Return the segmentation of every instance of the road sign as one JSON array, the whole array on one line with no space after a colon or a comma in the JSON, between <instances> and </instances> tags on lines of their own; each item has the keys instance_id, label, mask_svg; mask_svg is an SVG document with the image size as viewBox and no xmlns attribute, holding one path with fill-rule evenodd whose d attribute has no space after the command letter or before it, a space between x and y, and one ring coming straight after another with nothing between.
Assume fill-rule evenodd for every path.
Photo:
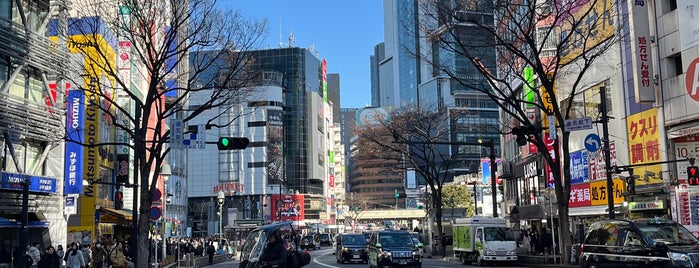
<instances>
[{"instance_id":1,"label":"road sign","mask_svg":"<svg viewBox=\"0 0 699 268\"><path fill-rule=\"evenodd\" d=\"M161 216L162 212L160 208L156 207L151 207L150 214L151 221L152 220L158 220Z\"/></svg>"},{"instance_id":2,"label":"road sign","mask_svg":"<svg viewBox=\"0 0 699 268\"><path fill-rule=\"evenodd\" d=\"M593 152L598 151L601 146L601 142L600 137L596 134L592 133L592 134L587 135L584 140L584 145L587 150L591 152Z\"/></svg>"},{"instance_id":3,"label":"road sign","mask_svg":"<svg viewBox=\"0 0 699 268\"><path fill-rule=\"evenodd\" d=\"M577 131L579 130L592 129L592 120L590 117L587 117L583 118L569 119L564 121L565 129L566 132Z\"/></svg>"}]
</instances>

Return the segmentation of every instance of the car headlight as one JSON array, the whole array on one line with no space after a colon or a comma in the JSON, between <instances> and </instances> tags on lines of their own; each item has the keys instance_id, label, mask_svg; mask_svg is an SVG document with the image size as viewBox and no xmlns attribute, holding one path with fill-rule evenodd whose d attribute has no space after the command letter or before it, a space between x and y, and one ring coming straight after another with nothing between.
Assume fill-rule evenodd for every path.
<instances>
[{"instance_id":1,"label":"car headlight","mask_svg":"<svg viewBox=\"0 0 699 268\"><path fill-rule=\"evenodd\" d=\"M419 252L417 251L412 251L412 255L414 256L419 255Z\"/></svg>"},{"instance_id":2,"label":"car headlight","mask_svg":"<svg viewBox=\"0 0 699 268\"><path fill-rule=\"evenodd\" d=\"M487 249L485 251L485 255L496 255L495 251Z\"/></svg>"},{"instance_id":3,"label":"car headlight","mask_svg":"<svg viewBox=\"0 0 699 268\"><path fill-rule=\"evenodd\" d=\"M343 247L342 250L344 252L348 252L349 250L349 248Z\"/></svg>"},{"instance_id":4,"label":"car headlight","mask_svg":"<svg viewBox=\"0 0 699 268\"><path fill-rule=\"evenodd\" d=\"M515 256L516 255L516 251L512 250L514 251L509 251L507 255L510 256Z\"/></svg>"},{"instance_id":5,"label":"car headlight","mask_svg":"<svg viewBox=\"0 0 699 268\"><path fill-rule=\"evenodd\" d=\"M688 255L681 253L672 252L668 252L668 257L669 257L671 261L676 262L674 261L681 262L685 262L690 261L690 257Z\"/></svg>"}]
</instances>

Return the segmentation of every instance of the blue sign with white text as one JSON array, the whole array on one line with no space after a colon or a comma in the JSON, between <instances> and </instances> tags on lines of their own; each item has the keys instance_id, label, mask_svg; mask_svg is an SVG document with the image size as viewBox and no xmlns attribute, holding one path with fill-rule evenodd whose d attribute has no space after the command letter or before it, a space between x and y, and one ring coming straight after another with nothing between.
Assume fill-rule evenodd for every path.
<instances>
[{"instance_id":1,"label":"blue sign with white text","mask_svg":"<svg viewBox=\"0 0 699 268\"><path fill-rule=\"evenodd\" d=\"M570 153L571 177L571 184L576 184L585 182L589 181L589 173L588 158L587 160L588 153L584 151L578 151Z\"/></svg>"},{"instance_id":2,"label":"blue sign with white text","mask_svg":"<svg viewBox=\"0 0 699 268\"><path fill-rule=\"evenodd\" d=\"M83 168L84 150L81 144L84 143L85 102L85 93L81 90L69 90L66 99L67 105L66 130L67 138L65 147L64 194L83 194Z\"/></svg>"},{"instance_id":3,"label":"blue sign with white text","mask_svg":"<svg viewBox=\"0 0 699 268\"><path fill-rule=\"evenodd\" d=\"M56 179L54 178L35 176L23 174L12 173L2 172L2 182L0 188L9 189L22 190L22 185L26 180L30 183L29 187L29 191L33 192L56 193Z\"/></svg>"}]
</instances>

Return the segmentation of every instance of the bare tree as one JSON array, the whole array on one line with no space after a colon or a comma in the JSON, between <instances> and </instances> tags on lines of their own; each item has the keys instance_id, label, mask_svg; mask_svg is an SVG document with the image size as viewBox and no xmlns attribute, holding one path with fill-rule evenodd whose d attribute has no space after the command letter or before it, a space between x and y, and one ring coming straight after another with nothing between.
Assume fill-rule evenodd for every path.
<instances>
[{"instance_id":1,"label":"bare tree","mask_svg":"<svg viewBox=\"0 0 699 268\"><path fill-rule=\"evenodd\" d=\"M258 72L250 67L254 59L247 53L260 45L265 23L244 18L240 13L219 9L215 1L199 0L144 1L128 0L99 3L86 0L74 2L76 14L63 29L59 29L59 39L65 40L73 55L74 73L66 78L74 85L72 89L85 92L87 115L102 114L100 122L94 124L108 124L111 129L125 133L126 140L91 139L86 132L85 139L67 134L67 142L81 145L91 149L118 146L129 147L134 157L134 186L138 187L139 208L133 215L138 216L137 237L130 238L136 243L137 258L135 267L147 267L148 252L149 212L152 203L150 195L156 189L163 162L170 151L171 133L167 125L170 118L177 117L185 124L206 111L212 111L214 116L208 119L212 127L229 125L235 118L233 108L251 94L250 87ZM223 114L231 120L222 123L218 118ZM86 131L94 131L93 126L85 126ZM100 178L86 178L96 183ZM195 98L195 106L188 103Z\"/></svg>"},{"instance_id":2,"label":"bare tree","mask_svg":"<svg viewBox=\"0 0 699 268\"><path fill-rule=\"evenodd\" d=\"M450 178L449 169L454 166L448 145L439 145L438 142L448 142L450 133L447 123L449 118L443 113L435 110L419 109L409 105L389 112L388 116L376 120L379 124L356 129L358 137L375 146L366 156L393 162L397 164L396 168L414 168L416 173L421 175L427 183L432 194L430 196L437 226L437 233L441 234L443 230L442 222L443 200L442 190Z\"/></svg>"},{"instance_id":3,"label":"bare tree","mask_svg":"<svg viewBox=\"0 0 699 268\"><path fill-rule=\"evenodd\" d=\"M505 135L513 134L512 129L523 130L517 134L536 146L539 152L548 152L540 124L551 116L560 130L558 139L554 140L554 155L543 153L546 163L552 168L560 218L559 231L563 245L571 245L568 217L568 206L570 190L569 134L562 123L570 117L573 101L586 87L583 83L589 70L600 64L614 65L619 62L604 63L606 54L618 44L619 35L615 29L620 29L614 22L617 11L616 1L608 0L571 1L523 0L514 1L456 0L451 1L427 0L420 5L421 26L419 35L430 44L432 48L413 54L433 68L433 74L449 79L460 88L484 94L494 101L510 121L501 131ZM544 114L531 121L527 114L527 110L534 108ZM536 85L525 73L525 68L531 68ZM565 249L564 262L568 261L570 252ZM453 64L459 62L466 64Z\"/></svg>"}]
</instances>

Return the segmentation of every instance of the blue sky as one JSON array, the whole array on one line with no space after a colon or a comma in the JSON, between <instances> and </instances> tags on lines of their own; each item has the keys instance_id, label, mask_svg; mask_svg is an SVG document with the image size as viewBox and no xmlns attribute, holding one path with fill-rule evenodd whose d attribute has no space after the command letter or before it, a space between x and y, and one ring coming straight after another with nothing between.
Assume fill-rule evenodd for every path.
<instances>
[{"instance_id":1,"label":"blue sky","mask_svg":"<svg viewBox=\"0 0 699 268\"><path fill-rule=\"evenodd\" d=\"M369 59L376 44L383 41L383 0L355 0L351 1L319 0L245 0L228 1L221 1L228 8L241 11L245 17L262 20L267 18L267 30L265 34L265 47L276 48L280 40L280 21L282 42L288 45L288 36L292 31L295 38L294 46L308 48L311 44L319 54L317 57L328 60L328 73L340 73L341 108L361 107L370 104L370 80Z\"/></svg>"}]
</instances>

